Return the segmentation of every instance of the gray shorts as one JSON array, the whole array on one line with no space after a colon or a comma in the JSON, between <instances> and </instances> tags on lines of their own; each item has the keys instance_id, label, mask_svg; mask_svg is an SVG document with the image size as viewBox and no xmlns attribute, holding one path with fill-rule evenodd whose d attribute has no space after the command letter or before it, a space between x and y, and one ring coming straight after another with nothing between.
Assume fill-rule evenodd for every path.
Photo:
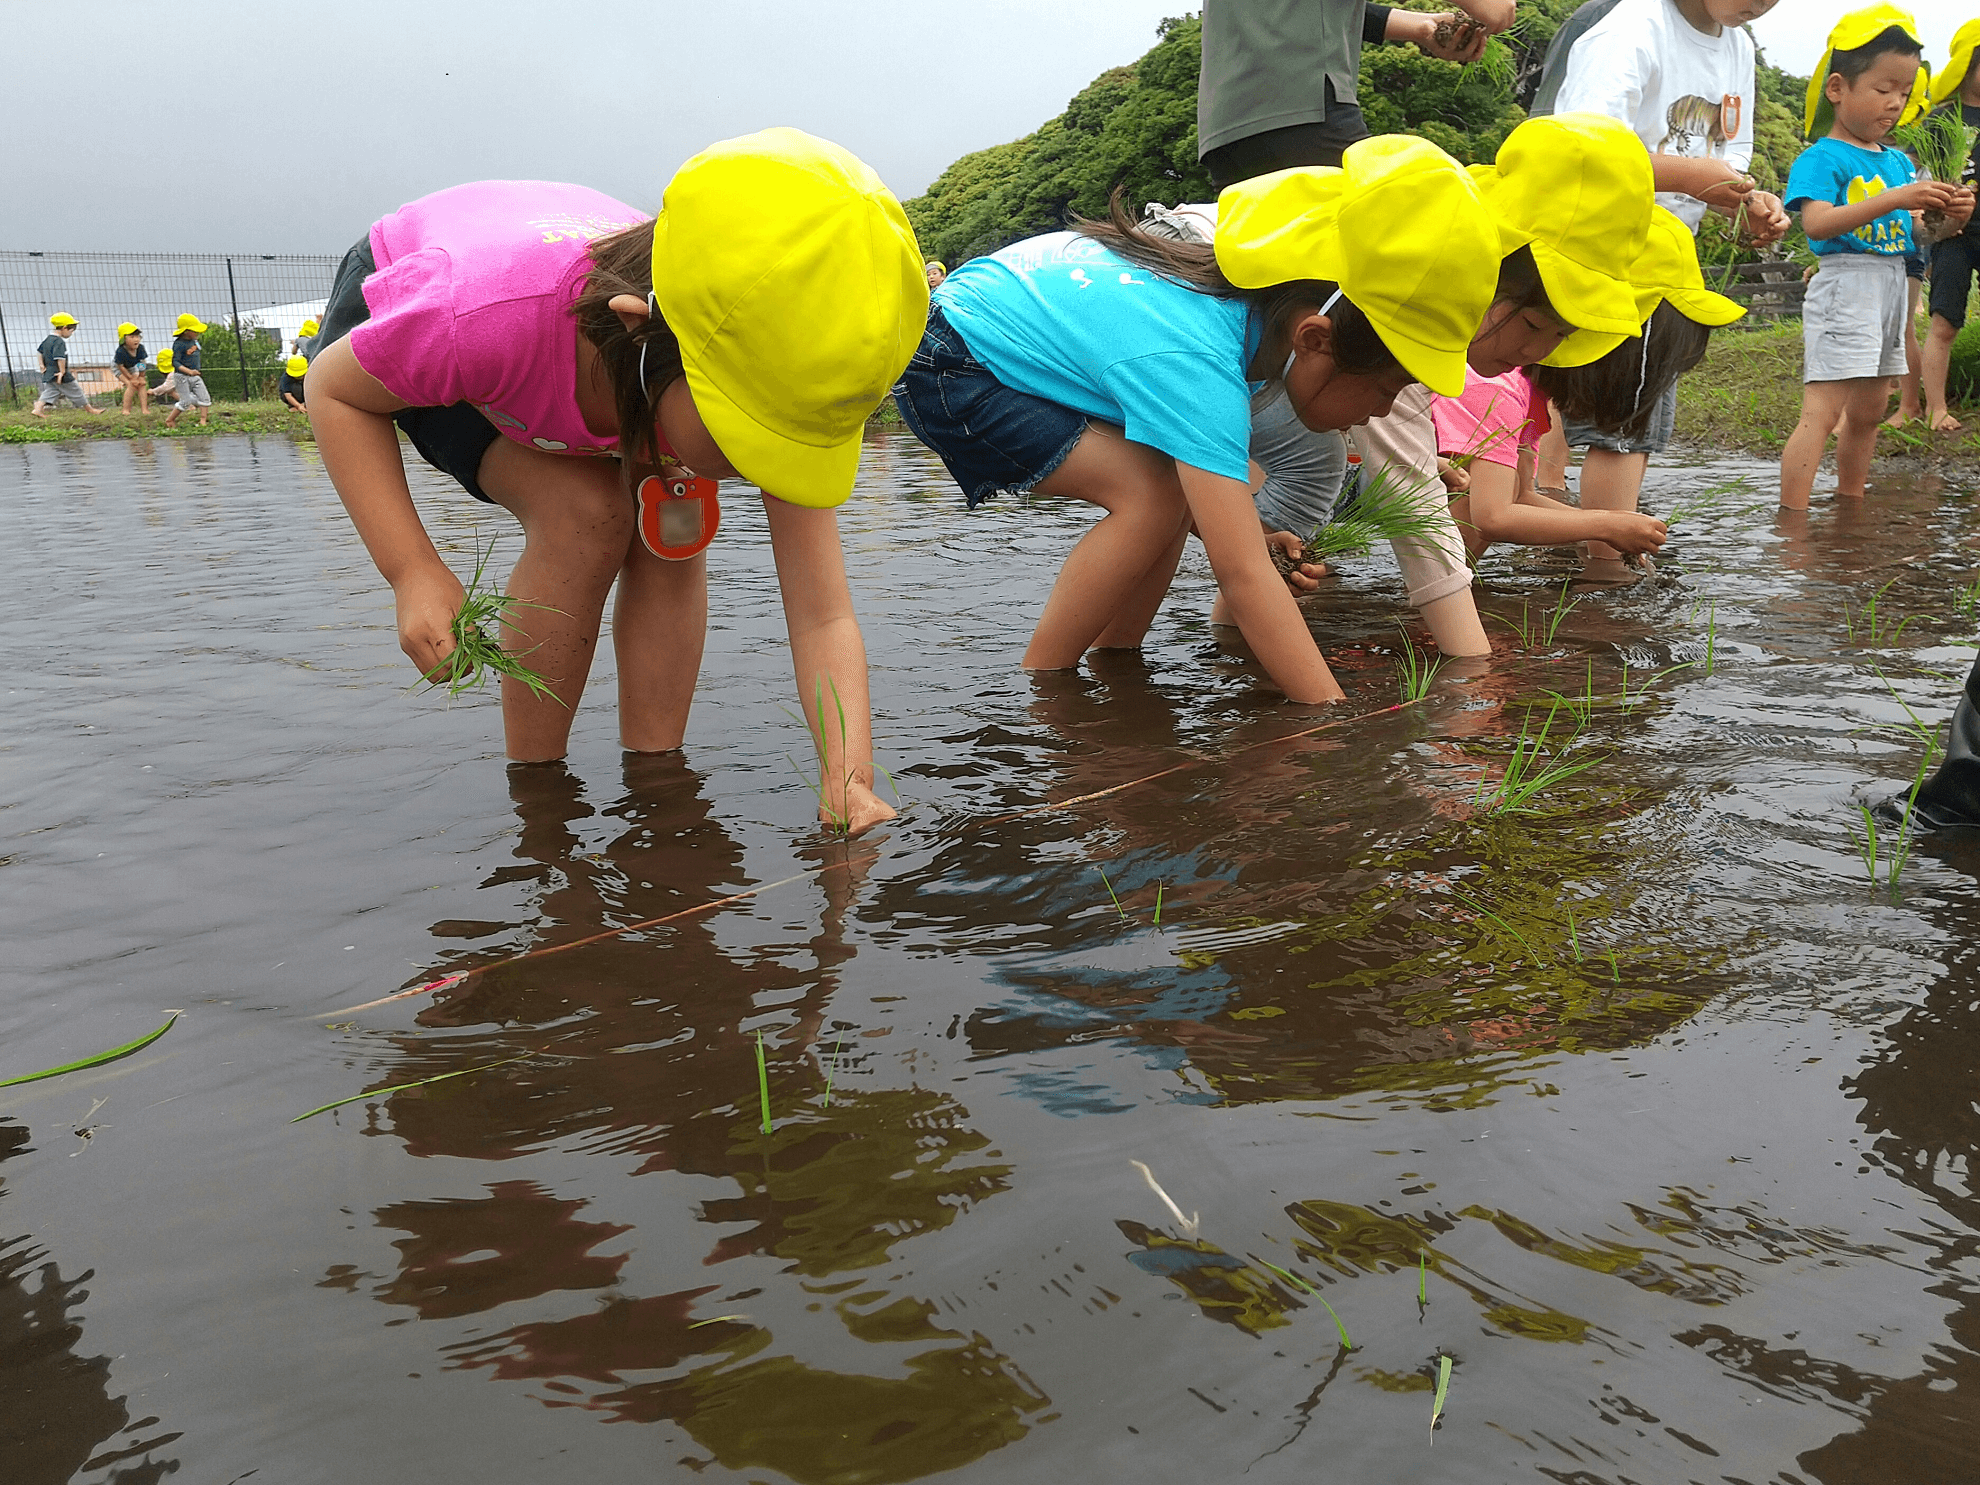
<instances>
[{"instance_id":1,"label":"gray shorts","mask_svg":"<svg viewBox=\"0 0 1980 1485\"><path fill-rule=\"evenodd\" d=\"M175 385L174 392L177 408L182 411L196 406L201 407L211 407L211 398L202 376L174 371Z\"/></svg>"},{"instance_id":2,"label":"gray shorts","mask_svg":"<svg viewBox=\"0 0 1980 1485\"><path fill-rule=\"evenodd\" d=\"M77 408L87 408L90 404L79 383L71 379L67 382L45 382L41 384L36 402L57 408L65 404Z\"/></svg>"},{"instance_id":3,"label":"gray shorts","mask_svg":"<svg viewBox=\"0 0 1980 1485\"><path fill-rule=\"evenodd\" d=\"M1281 385L1264 405L1253 411L1249 456L1265 469L1266 479L1254 498L1260 519L1273 530L1288 531L1303 539L1330 520L1342 489L1347 467L1347 441L1340 432L1310 430L1298 420Z\"/></svg>"},{"instance_id":4,"label":"gray shorts","mask_svg":"<svg viewBox=\"0 0 1980 1485\"><path fill-rule=\"evenodd\" d=\"M1634 437L1599 429L1589 424L1567 421L1562 432L1570 447L1600 449L1627 454L1660 454L1668 448L1673 439L1677 396L1675 382L1659 397L1644 431Z\"/></svg>"},{"instance_id":5,"label":"gray shorts","mask_svg":"<svg viewBox=\"0 0 1980 1485\"><path fill-rule=\"evenodd\" d=\"M1902 256L1864 253L1825 254L1804 298L1804 382L1828 382L1904 375L1907 370L1905 331L1910 299Z\"/></svg>"}]
</instances>

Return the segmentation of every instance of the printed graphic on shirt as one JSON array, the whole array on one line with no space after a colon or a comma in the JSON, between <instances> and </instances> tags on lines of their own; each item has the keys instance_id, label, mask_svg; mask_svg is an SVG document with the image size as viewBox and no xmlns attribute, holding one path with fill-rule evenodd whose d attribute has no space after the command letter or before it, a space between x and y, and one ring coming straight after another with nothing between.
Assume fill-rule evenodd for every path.
<instances>
[{"instance_id":1,"label":"printed graphic on shirt","mask_svg":"<svg viewBox=\"0 0 1980 1485\"><path fill-rule=\"evenodd\" d=\"M1908 240L1896 213L1889 213L1851 231L1849 236L1862 243L1871 251L1889 253L1904 252ZM1852 204L1868 200L1884 193L1887 183L1880 177L1865 178L1859 175L1850 179L1846 187L1846 202Z\"/></svg>"},{"instance_id":2,"label":"printed graphic on shirt","mask_svg":"<svg viewBox=\"0 0 1980 1485\"><path fill-rule=\"evenodd\" d=\"M1741 94L1729 93L1716 102L1695 94L1681 96L1669 105L1666 116L1666 133L1653 153L1716 157L1725 155L1727 143L1737 137L1744 110Z\"/></svg>"},{"instance_id":3,"label":"printed graphic on shirt","mask_svg":"<svg viewBox=\"0 0 1980 1485\"><path fill-rule=\"evenodd\" d=\"M617 220L597 215L577 215L566 213L559 213L531 220L526 223L529 228L541 232L541 242L552 244L568 240L589 242L618 233L636 225L631 221Z\"/></svg>"}]
</instances>

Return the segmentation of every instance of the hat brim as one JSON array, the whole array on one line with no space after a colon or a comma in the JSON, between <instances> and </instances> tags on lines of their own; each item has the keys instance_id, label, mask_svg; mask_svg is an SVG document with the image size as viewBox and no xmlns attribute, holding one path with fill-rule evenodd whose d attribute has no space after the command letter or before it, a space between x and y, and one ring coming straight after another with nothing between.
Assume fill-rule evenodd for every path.
<instances>
[{"instance_id":1,"label":"hat brim","mask_svg":"<svg viewBox=\"0 0 1980 1485\"><path fill-rule=\"evenodd\" d=\"M1683 288L1668 291L1664 297L1689 319L1708 326L1717 327L1729 324L1744 316L1746 309L1733 299L1710 290L1701 288Z\"/></svg>"},{"instance_id":2,"label":"hat brim","mask_svg":"<svg viewBox=\"0 0 1980 1485\"><path fill-rule=\"evenodd\" d=\"M1569 258L1547 243L1534 238L1528 243L1556 316L1577 329L1605 332L1626 337L1636 334L1640 323L1635 316L1634 289L1625 279L1597 272Z\"/></svg>"},{"instance_id":3,"label":"hat brim","mask_svg":"<svg viewBox=\"0 0 1980 1485\"><path fill-rule=\"evenodd\" d=\"M817 509L834 509L849 498L856 477L864 430L864 420L842 441L829 445L804 444L765 428L707 377L694 360L683 354L684 368L699 416L730 465L764 492L790 504Z\"/></svg>"},{"instance_id":4,"label":"hat brim","mask_svg":"<svg viewBox=\"0 0 1980 1485\"><path fill-rule=\"evenodd\" d=\"M1557 346L1554 352L1540 362L1544 367L1569 368L1583 366L1600 359L1640 332L1640 327L1626 335L1606 331L1580 330L1572 333Z\"/></svg>"},{"instance_id":5,"label":"hat brim","mask_svg":"<svg viewBox=\"0 0 1980 1485\"><path fill-rule=\"evenodd\" d=\"M1449 397L1462 396L1466 382L1466 347L1453 349L1427 345L1403 334L1363 308L1362 313L1368 318L1386 347L1413 377L1438 395Z\"/></svg>"}]
</instances>

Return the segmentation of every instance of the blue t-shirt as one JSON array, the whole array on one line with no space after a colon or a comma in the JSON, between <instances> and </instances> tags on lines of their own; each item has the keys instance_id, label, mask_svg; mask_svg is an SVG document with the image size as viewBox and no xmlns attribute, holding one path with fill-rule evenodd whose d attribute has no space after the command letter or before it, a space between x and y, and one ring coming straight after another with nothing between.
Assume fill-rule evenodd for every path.
<instances>
[{"instance_id":1,"label":"blue t-shirt","mask_svg":"<svg viewBox=\"0 0 1980 1485\"><path fill-rule=\"evenodd\" d=\"M1246 303L1199 293L1124 259L1090 238L1063 231L1034 237L962 265L932 296L976 357L1005 385L1124 428L1127 437L1215 475L1248 480L1251 385L1244 374L1255 344Z\"/></svg>"},{"instance_id":2,"label":"blue t-shirt","mask_svg":"<svg viewBox=\"0 0 1980 1485\"><path fill-rule=\"evenodd\" d=\"M1810 145L1793 162L1784 194L1786 207L1797 211L1806 201L1815 200L1838 206L1847 205L1910 183L1915 177L1908 157L1894 148L1867 150L1834 138L1823 138ZM1879 217L1852 231L1827 240L1810 239L1809 247L1815 254L1864 253L1901 256L1912 251L1910 212L1898 210Z\"/></svg>"},{"instance_id":3,"label":"blue t-shirt","mask_svg":"<svg viewBox=\"0 0 1980 1485\"><path fill-rule=\"evenodd\" d=\"M191 376L199 375L201 360L201 346L192 332L180 332L175 338L173 344L174 371L182 371Z\"/></svg>"}]
</instances>

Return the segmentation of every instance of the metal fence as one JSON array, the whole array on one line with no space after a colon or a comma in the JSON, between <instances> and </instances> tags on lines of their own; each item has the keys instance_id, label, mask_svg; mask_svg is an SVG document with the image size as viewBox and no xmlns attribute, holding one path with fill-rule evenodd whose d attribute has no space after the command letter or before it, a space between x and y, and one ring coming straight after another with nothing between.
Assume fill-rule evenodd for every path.
<instances>
[{"instance_id":1,"label":"metal fence","mask_svg":"<svg viewBox=\"0 0 1980 1485\"><path fill-rule=\"evenodd\" d=\"M110 379L87 374L109 368L120 322L137 324L150 356L169 346L178 315L191 312L210 327L202 339L202 373L216 399L271 397L283 361L304 320L320 315L339 261L334 255L198 254L0 251L0 346L9 404L25 406L42 376L36 347L50 333L49 316L59 312L74 316L80 324L68 342L70 367L86 382L107 389Z\"/></svg>"}]
</instances>

